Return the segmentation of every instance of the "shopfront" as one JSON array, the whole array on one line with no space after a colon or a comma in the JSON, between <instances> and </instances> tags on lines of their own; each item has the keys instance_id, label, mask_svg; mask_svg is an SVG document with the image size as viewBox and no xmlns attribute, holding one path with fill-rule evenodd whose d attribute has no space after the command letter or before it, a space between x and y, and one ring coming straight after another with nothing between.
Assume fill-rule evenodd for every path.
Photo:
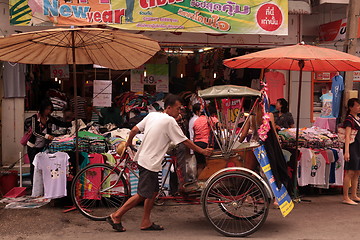
<instances>
[{"instance_id":1,"label":"shopfront","mask_svg":"<svg viewBox=\"0 0 360 240\"><path fill-rule=\"evenodd\" d=\"M231 26L230 30L226 28L225 23L218 23L215 27L200 24L206 17L189 15L184 8L179 8L181 0L175 4L168 4L163 10L155 6L139 6L148 10L141 11L135 5L133 19L126 24L118 24L111 26L123 29L131 29L135 32L139 32L160 42L162 50L140 69L134 70L118 71L100 68L95 68L91 65L77 67L77 75L81 95L92 100L93 96L94 80L112 80L112 99L125 91L139 91L168 92L179 93L183 91L190 91L220 83L227 83L251 86L251 80L260 78L260 70L236 70L231 77L222 64L223 59L263 49L284 45L297 44L301 39L301 15L288 15L285 1L275 1L277 7L269 6L274 12L263 10L255 11L256 7L248 5L235 5L243 12L234 14L238 21L230 21L230 11L218 11L217 15ZM35 111L41 98L45 96L50 88L64 93L68 98L71 91L72 75L72 66L54 66L26 65L27 72L25 85L25 96L6 98L2 102L3 146L3 164L6 165L17 160L17 153L24 150L18 141L23 134L23 125L24 119ZM56 1L45 1L46 18L40 17L40 12L35 9L31 19L27 18L21 23L21 18L11 17L11 25L4 26L8 35L16 30L29 31L42 29L52 21L71 25L72 18L67 16L67 5ZM292 92L296 87L297 72L282 71L285 78L285 84L283 91L285 98L289 99L291 109L295 101L297 91ZM167 69L167 83L160 85L154 84L149 77L154 66ZM90 20L95 24L103 23L106 18L106 14L99 17L97 11L110 11L105 9L96 9L97 5L91 8L93 18L83 18L87 21ZM199 1L188 1L194 10L212 12L207 7L203 8ZM110 16L116 17L125 6L112 6L113 12L105 12ZM164 10L176 13L176 17L168 18L160 18L155 16L162 16ZM167 26L179 24L176 30L157 25L159 21L167 22ZM265 19L270 16L274 16L273 21L281 19L282 23L277 25ZM239 17L246 17L250 27L244 27L245 20ZM255 17L258 11L258 19L249 21L250 16ZM152 27L139 23L147 20ZM266 5L265 1L258 0L258 5ZM304 126L310 117L302 119ZM251 13L245 14L249 8ZM60 13L58 17L54 17L56 13ZM17 1L11 0L10 5ZM273 29L268 26L278 26ZM28 5L32 10L32 3ZM156 73L160 76L165 73ZM136 77L136 74L145 78ZM56 8L55 3L60 4Z\"/></svg>"}]
</instances>

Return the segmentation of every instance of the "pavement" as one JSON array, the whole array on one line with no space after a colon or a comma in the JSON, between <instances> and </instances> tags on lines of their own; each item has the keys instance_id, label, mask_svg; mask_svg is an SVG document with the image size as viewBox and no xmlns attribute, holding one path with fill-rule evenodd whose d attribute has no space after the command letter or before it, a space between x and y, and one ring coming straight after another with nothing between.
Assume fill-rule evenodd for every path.
<instances>
[{"instance_id":1,"label":"pavement","mask_svg":"<svg viewBox=\"0 0 360 240\"><path fill-rule=\"evenodd\" d=\"M108 223L89 220L76 211L63 213L63 207L56 207L51 203L38 209L4 209L4 205L0 205L0 239L13 240L19 240L32 239L36 240L59 239L95 239L123 239L130 240L134 239L161 240L178 239L195 240L229 239L216 232L207 221L200 205L188 205L166 202L165 206L155 206L152 215L153 221L164 226L166 230L158 232L150 232L140 231L139 227L142 210L142 206L138 206L126 214L123 220L123 224L127 231L121 233L113 231ZM267 220L261 229L247 238L254 239L297 239L301 240L316 239L359 239L360 213L360 206L350 206L341 203L341 195L335 195L304 197L303 200L311 200L311 202L305 202L297 203L294 209L287 217L283 218L279 210L274 208L270 209Z\"/></svg>"}]
</instances>

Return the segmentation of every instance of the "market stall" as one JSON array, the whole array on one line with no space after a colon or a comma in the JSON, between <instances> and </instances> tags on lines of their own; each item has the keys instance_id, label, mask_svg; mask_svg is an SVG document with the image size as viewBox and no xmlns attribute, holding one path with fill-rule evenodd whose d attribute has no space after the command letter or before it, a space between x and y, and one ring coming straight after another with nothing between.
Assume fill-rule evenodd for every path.
<instances>
[{"instance_id":1,"label":"market stall","mask_svg":"<svg viewBox=\"0 0 360 240\"><path fill-rule=\"evenodd\" d=\"M299 131L299 157L295 167L292 170L298 169L297 180L299 186L305 186L309 185L314 187L327 189L331 186L342 186L344 169L344 159L342 151L342 144L338 139L338 135L328 130L316 127L304 128ZM296 144L296 132L295 128L290 128L278 132L281 142L282 148L293 152ZM289 163L290 166L295 163Z\"/></svg>"}]
</instances>

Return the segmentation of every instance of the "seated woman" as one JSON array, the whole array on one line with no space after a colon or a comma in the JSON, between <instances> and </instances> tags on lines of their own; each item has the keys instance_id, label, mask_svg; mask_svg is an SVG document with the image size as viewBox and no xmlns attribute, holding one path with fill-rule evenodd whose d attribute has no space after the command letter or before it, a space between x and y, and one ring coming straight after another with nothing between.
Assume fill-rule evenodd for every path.
<instances>
[{"instance_id":1,"label":"seated woman","mask_svg":"<svg viewBox=\"0 0 360 240\"><path fill-rule=\"evenodd\" d=\"M275 127L276 130L278 131L282 129L283 128L293 128L294 126L294 120L292 114L289 112L288 103L284 98L279 98L281 99L277 99L276 106L275 104L277 112L274 113Z\"/></svg>"}]
</instances>

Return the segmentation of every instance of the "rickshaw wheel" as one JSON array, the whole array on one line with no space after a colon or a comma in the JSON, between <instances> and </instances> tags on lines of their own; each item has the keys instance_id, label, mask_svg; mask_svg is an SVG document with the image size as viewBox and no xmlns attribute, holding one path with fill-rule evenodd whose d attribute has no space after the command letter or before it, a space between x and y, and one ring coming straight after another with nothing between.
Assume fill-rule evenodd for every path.
<instances>
[{"instance_id":1,"label":"rickshaw wheel","mask_svg":"<svg viewBox=\"0 0 360 240\"><path fill-rule=\"evenodd\" d=\"M216 176L211 180L202 194L201 199L204 215L217 231L226 236L235 237L245 237L257 231L263 224L268 216L269 206L268 196L263 185L259 180L248 173L240 171L223 172Z\"/></svg>"}]
</instances>

